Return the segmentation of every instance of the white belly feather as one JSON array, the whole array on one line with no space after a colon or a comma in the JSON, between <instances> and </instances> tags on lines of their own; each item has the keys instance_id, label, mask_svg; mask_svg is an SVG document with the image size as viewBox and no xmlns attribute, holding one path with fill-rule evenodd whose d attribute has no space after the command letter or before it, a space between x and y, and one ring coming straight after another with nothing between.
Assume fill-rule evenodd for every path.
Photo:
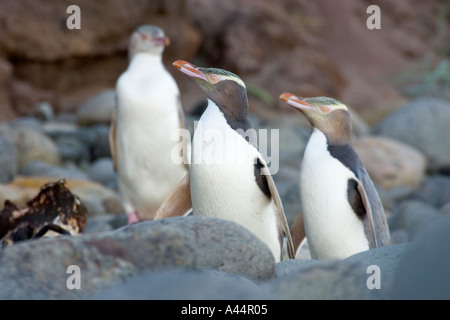
<instances>
[{"instance_id":1,"label":"white belly feather","mask_svg":"<svg viewBox=\"0 0 450 320\"><path fill-rule=\"evenodd\" d=\"M135 210L147 212L156 210L167 195L187 172L183 165L174 163L171 158L173 148L179 142L171 140L173 132L180 128L177 105L179 96L178 87L173 79L156 57L138 54L133 60L128 70L118 79L117 88L118 118L116 139L118 152L119 176L118 181L119 189L123 199L125 208L129 212Z\"/></svg>"},{"instance_id":2,"label":"white belly feather","mask_svg":"<svg viewBox=\"0 0 450 320\"><path fill-rule=\"evenodd\" d=\"M347 200L347 180L356 176L339 161L330 155L326 146L326 137L321 131L314 129L305 151L300 170L300 192L304 218L305 230L312 258L317 259L342 259L358 252L368 250L369 246L365 235L362 221L356 216Z\"/></svg>"}]
</instances>

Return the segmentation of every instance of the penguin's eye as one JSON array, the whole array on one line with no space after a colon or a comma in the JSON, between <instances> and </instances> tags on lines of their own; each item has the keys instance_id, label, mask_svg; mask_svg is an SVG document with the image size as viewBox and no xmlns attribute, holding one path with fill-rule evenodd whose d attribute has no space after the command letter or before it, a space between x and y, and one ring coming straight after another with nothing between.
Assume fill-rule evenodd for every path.
<instances>
[{"instance_id":1,"label":"penguin's eye","mask_svg":"<svg viewBox=\"0 0 450 320\"><path fill-rule=\"evenodd\" d=\"M330 111L329 107L325 106L320 106L320 111L325 114L329 112Z\"/></svg>"},{"instance_id":2,"label":"penguin's eye","mask_svg":"<svg viewBox=\"0 0 450 320\"><path fill-rule=\"evenodd\" d=\"M210 75L209 76L209 81L213 84L215 84L219 82L219 77L217 75L213 74L212 74Z\"/></svg>"}]
</instances>

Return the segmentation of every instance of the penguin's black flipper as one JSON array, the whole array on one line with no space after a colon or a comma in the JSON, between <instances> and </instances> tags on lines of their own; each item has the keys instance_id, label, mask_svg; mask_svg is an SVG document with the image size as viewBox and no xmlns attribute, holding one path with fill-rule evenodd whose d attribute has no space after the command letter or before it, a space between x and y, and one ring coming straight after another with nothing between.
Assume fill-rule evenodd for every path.
<instances>
[{"instance_id":1,"label":"penguin's black flipper","mask_svg":"<svg viewBox=\"0 0 450 320\"><path fill-rule=\"evenodd\" d=\"M369 202L367 194L362 184L359 180L352 180L357 182L357 190L359 194L366 213L363 217L363 223L366 236L369 242L369 248L375 248L379 247L377 236L375 230L373 215L370 203Z\"/></svg>"},{"instance_id":2,"label":"penguin's black flipper","mask_svg":"<svg viewBox=\"0 0 450 320\"><path fill-rule=\"evenodd\" d=\"M260 172L261 176L265 179L274 203L277 209L278 217L278 221L281 225L287 241L287 245L288 255L290 259L295 259L295 252L290 230L287 222L283 206L280 197L273 179L269 169L265 163L262 159L258 158L259 163L261 163Z\"/></svg>"},{"instance_id":3,"label":"penguin's black flipper","mask_svg":"<svg viewBox=\"0 0 450 320\"><path fill-rule=\"evenodd\" d=\"M369 205L371 214L370 217L373 228L374 237L376 238L376 247L387 246L391 244L390 233L387 223L383 205L378 195L378 193L369 175L365 169L361 169L358 173L358 177L362 188L365 192L366 196L366 200ZM364 226L366 227L366 223ZM372 248L372 242L371 245Z\"/></svg>"}]
</instances>

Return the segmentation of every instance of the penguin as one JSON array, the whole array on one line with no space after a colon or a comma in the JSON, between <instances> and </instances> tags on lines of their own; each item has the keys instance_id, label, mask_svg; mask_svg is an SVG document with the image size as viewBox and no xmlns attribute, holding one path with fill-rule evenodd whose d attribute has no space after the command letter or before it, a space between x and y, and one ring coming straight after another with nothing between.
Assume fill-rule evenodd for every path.
<instances>
[{"instance_id":1,"label":"penguin","mask_svg":"<svg viewBox=\"0 0 450 320\"><path fill-rule=\"evenodd\" d=\"M207 105L196 126L192 140L191 161L189 175L182 183L184 187L172 194L177 197L189 185L190 199L193 215L205 216L234 221L248 229L268 246L277 262L281 260L286 245L289 258L293 258L294 254L290 232L278 192L267 165L256 145L256 132L252 128L248 118L248 101L245 84L237 75L225 70L214 68L204 68L179 60L172 63L178 70L195 80L206 95Z\"/></svg>"},{"instance_id":2,"label":"penguin","mask_svg":"<svg viewBox=\"0 0 450 320\"><path fill-rule=\"evenodd\" d=\"M163 65L162 55L165 48L171 41L158 26L146 25L137 28L131 36L128 49L130 62L125 72L121 74L116 83L116 107L113 114L109 135L109 141L111 153L118 178L118 188L124 208L128 216L128 224L146 220L153 219L156 212L165 198L186 174L188 170L190 140L183 141L182 156L174 157L174 150L180 142L177 138L177 131L184 128L184 114L180 99L179 89L174 79Z\"/></svg>"},{"instance_id":3,"label":"penguin","mask_svg":"<svg viewBox=\"0 0 450 320\"><path fill-rule=\"evenodd\" d=\"M378 194L371 179L357 154L351 145L353 134L348 108L339 101L329 97L300 98L290 93L284 93L279 98L284 101L302 113L313 126L313 130L306 147L300 168L300 193L306 237L312 259L318 260L331 259L343 259L356 253L390 244L390 235L383 207Z\"/></svg>"}]
</instances>

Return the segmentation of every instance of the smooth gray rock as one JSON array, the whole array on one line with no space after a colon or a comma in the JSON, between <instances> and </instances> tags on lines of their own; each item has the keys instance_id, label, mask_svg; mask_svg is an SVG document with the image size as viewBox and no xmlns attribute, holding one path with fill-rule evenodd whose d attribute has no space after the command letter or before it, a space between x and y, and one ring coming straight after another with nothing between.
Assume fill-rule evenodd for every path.
<instances>
[{"instance_id":1,"label":"smooth gray rock","mask_svg":"<svg viewBox=\"0 0 450 320\"><path fill-rule=\"evenodd\" d=\"M109 124L111 120L112 113L115 107L115 90L111 89L109 90L105 90L92 97L85 102L78 108L77 113L77 123L82 126L88 126L101 123L105 124Z\"/></svg>"},{"instance_id":2,"label":"smooth gray rock","mask_svg":"<svg viewBox=\"0 0 450 320\"><path fill-rule=\"evenodd\" d=\"M308 265L302 260L298 260L300 265L296 268L291 266L292 271L286 273L281 275L275 279L269 281L263 286L273 294L281 297L281 299L306 300L338 300L347 299L351 300L358 299L382 299L384 294L385 289L369 289L366 283L371 275L366 272L368 267L364 262L359 262L340 260L332 260L315 262Z\"/></svg>"},{"instance_id":3,"label":"smooth gray rock","mask_svg":"<svg viewBox=\"0 0 450 320\"><path fill-rule=\"evenodd\" d=\"M436 208L440 208L450 201L450 176L440 175L435 175L430 177L425 180L417 191L413 194L413 198L423 201L430 204Z\"/></svg>"},{"instance_id":4,"label":"smooth gray rock","mask_svg":"<svg viewBox=\"0 0 450 320\"><path fill-rule=\"evenodd\" d=\"M440 99L423 97L412 101L390 115L373 128L373 133L389 137L401 141L414 147L423 152L428 160L428 169L433 172L442 170L450 167L450 143L448 139L450 136L450 102Z\"/></svg>"},{"instance_id":5,"label":"smooth gray rock","mask_svg":"<svg viewBox=\"0 0 450 320\"><path fill-rule=\"evenodd\" d=\"M90 157L89 146L84 143L78 139L74 137L64 136L66 137L59 137L54 140L57 145L59 153L63 162L66 162L80 164L87 163L90 161Z\"/></svg>"},{"instance_id":6,"label":"smooth gray rock","mask_svg":"<svg viewBox=\"0 0 450 320\"><path fill-rule=\"evenodd\" d=\"M151 221L155 225L167 225L176 228L182 232L189 238L194 240L196 251L196 266L201 269L214 269L246 277L252 280L259 281L266 280L275 276L275 261L271 252L268 247L248 230L236 223L226 220L211 218L194 216L184 217L180 217ZM137 230L141 227L145 228L145 224L140 223L133 227Z\"/></svg>"},{"instance_id":7,"label":"smooth gray rock","mask_svg":"<svg viewBox=\"0 0 450 320\"><path fill-rule=\"evenodd\" d=\"M8 123L9 127L13 130L20 130L24 129L33 130L41 133L43 132L42 127L42 121L34 117L28 116L26 116L24 117L17 118Z\"/></svg>"},{"instance_id":8,"label":"smooth gray rock","mask_svg":"<svg viewBox=\"0 0 450 320\"><path fill-rule=\"evenodd\" d=\"M262 289L260 286L246 278L214 270L198 270L179 269L168 271L159 271L137 276L121 284L100 290L90 298L97 300L137 299L156 300L258 300L275 299L277 297Z\"/></svg>"},{"instance_id":9,"label":"smooth gray rock","mask_svg":"<svg viewBox=\"0 0 450 320\"><path fill-rule=\"evenodd\" d=\"M75 123L55 122L49 122L44 125L43 128L47 134L51 137L58 147L58 150L63 161L80 164L90 162L92 157L91 154L91 147L97 140L96 133L87 128L78 127Z\"/></svg>"},{"instance_id":10,"label":"smooth gray rock","mask_svg":"<svg viewBox=\"0 0 450 320\"><path fill-rule=\"evenodd\" d=\"M112 218L113 220L113 215L109 214L97 214L99 215L90 216L87 222L85 230L85 234L93 233L97 233L114 230L114 229L111 224Z\"/></svg>"},{"instance_id":11,"label":"smooth gray rock","mask_svg":"<svg viewBox=\"0 0 450 320\"><path fill-rule=\"evenodd\" d=\"M16 147L19 169L31 162L36 161L40 161L52 165L59 165L61 162L57 147L53 140L46 134L40 131L27 128L20 127L11 130L11 136Z\"/></svg>"},{"instance_id":12,"label":"smooth gray rock","mask_svg":"<svg viewBox=\"0 0 450 320\"><path fill-rule=\"evenodd\" d=\"M104 157L96 160L90 165L86 172L90 179L97 182L102 184L114 190L118 190L117 181L117 174L114 169L112 159L108 157Z\"/></svg>"},{"instance_id":13,"label":"smooth gray rock","mask_svg":"<svg viewBox=\"0 0 450 320\"><path fill-rule=\"evenodd\" d=\"M394 288L391 297L395 299L409 300L416 299L435 299L450 300L450 216L444 215L435 220L422 231L412 243L409 249L407 250L399 263L397 274L394 284Z\"/></svg>"},{"instance_id":14,"label":"smooth gray rock","mask_svg":"<svg viewBox=\"0 0 450 320\"><path fill-rule=\"evenodd\" d=\"M440 216L439 211L431 205L419 200L406 200L399 204L388 219L388 225L391 230L401 229L406 231L410 240L414 239L421 230L435 219Z\"/></svg>"},{"instance_id":15,"label":"smooth gray rock","mask_svg":"<svg viewBox=\"0 0 450 320\"><path fill-rule=\"evenodd\" d=\"M354 255L343 260L307 260L295 259L277 263L277 278L269 282L268 286L273 290L273 294L280 295L284 299L386 299L391 293L399 261L410 244L399 244L365 251ZM368 279L371 284L372 278L376 272L380 275L379 282L380 288L369 289L367 285ZM373 268L378 268L375 272Z\"/></svg>"},{"instance_id":16,"label":"smooth gray rock","mask_svg":"<svg viewBox=\"0 0 450 320\"><path fill-rule=\"evenodd\" d=\"M180 231L170 227L160 226L157 228L141 228L138 233L133 227L109 232L71 237L62 237L50 239L42 239L14 245L3 249L0 254L0 299L70 299L83 297L92 294L98 289L124 280L142 272L159 268L182 267L195 267L195 257L193 243ZM67 280L71 274L67 274L67 269L71 264L80 267L81 283L81 288L70 290L67 286Z\"/></svg>"},{"instance_id":17,"label":"smooth gray rock","mask_svg":"<svg viewBox=\"0 0 450 320\"><path fill-rule=\"evenodd\" d=\"M44 101L37 104L35 106L31 112L31 115L42 121L50 121L54 119L55 115L54 110L52 106L49 102Z\"/></svg>"},{"instance_id":18,"label":"smooth gray rock","mask_svg":"<svg viewBox=\"0 0 450 320\"><path fill-rule=\"evenodd\" d=\"M104 157L111 157L109 142L109 129L110 131L109 125L98 124L90 127L89 126L89 130L94 138L90 146L91 159L95 160L96 159Z\"/></svg>"},{"instance_id":19,"label":"smooth gray rock","mask_svg":"<svg viewBox=\"0 0 450 320\"><path fill-rule=\"evenodd\" d=\"M392 245L373 249L353 255L344 260L350 263L356 262L366 266L367 269L370 266L375 266L379 268L381 289L386 297L390 294L397 271L399 262L407 249L408 249L411 244L407 243Z\"/></svg>"},{"instance_id":20,"label":"smooth gray rock","mask_svg":"<svg viewBox=\"0 0 450 320\"><path fill-rule=\"evenodd\" d=\"M24 242L4 248L0 253L0 299L69 299L86 297L107 286L118 284L134 276L160 269L169 270L173 268L204 269L214 269L257 281L265 280L275 276L275 264L271 252L263 243L247 230L233 222L218 219L201 217L180 217L153 221L147 221L123 227L116 230L70 237L66 236ZM68 290L67 283L69 276L66 269L71 265L79 266L81 274L81 289Z\"/></svg>"},{"instance_id":21,"label":"smooth gray rock","mask_svg":"<svg viewBox=\"0 0 450 320\"><path fill-rule=\"evenodd\" d=\"M7 130L0 130L0 151L1 149L0 156L0 183L6 183L14 179L15 175L17 174L18 168L18 162L16 149L14 143Z\"/></svg>"},{"instance_id":22,"label":"smooth gray rock","mask_svg":"<svg viewBox=\"0 0 450 320\"><path fill-rule=\"evenodd\" d=\"M62 178L70 179L87 180L90 178L82 170L75 166L61 167L62 166L51 165L41 161L33 161L22 167L19 171L20 174L26 176L33 176L38 177L42 176L55 178L56 179L64 179Z\"/></svg>"},{"instance_id":23,"label":"smooth gray rock","mask_svg":"<svg viewBox=\"0 0 450 320\"><path fill-rule=\"evenodd\" d=\"M303 271L301 270L307 269L312 265L317 264L317 265L321 263L322 262L318 260L308 259L289 259L291 260L286 260L278 262L276 265L276 272L278 277L291 273L299 273Z\"/></svg>"}]
</instances>

